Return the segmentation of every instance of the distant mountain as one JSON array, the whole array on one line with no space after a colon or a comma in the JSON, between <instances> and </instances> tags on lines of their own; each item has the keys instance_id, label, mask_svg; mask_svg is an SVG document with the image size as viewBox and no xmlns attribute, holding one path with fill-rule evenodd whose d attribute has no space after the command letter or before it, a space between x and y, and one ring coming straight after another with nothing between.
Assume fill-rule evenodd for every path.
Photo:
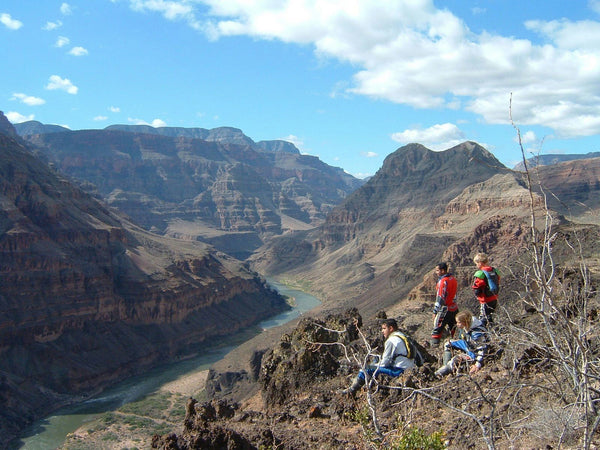
<instances>
[{"instance_id":1,"label":"distant mountain","mask_svg":"<svg viewBox=\"0 0 600 450\"><path fill-rule=\"evenodd\" d=\"M105 130L120 131L124 131L132 133L155 134L163 136L176 137L182 137L192 139L200 139L213 142L222 142L241 145L254 146L254 141L247 136L239 129L231 127L220 127L212 129L173 127L154 127L147 125L112 125L105 128Z\"/></svg>"},{"instance_id":2,"label":"distant mountain","mask_svg":"<svg viewBox=\"0 0 600 450\"><path fill-rule=\"evenodd\" d=\"M474 142L467 142L443 152L434 152L418 144L411 144L399 149L387 157L382 167L367 183L350 195L328 215L326 222L316 229L274 238L249 259L253 267L262 273L304 282L325 298L331 300L330 306L358 306L369 313L404 300L430 273L438 261L449 261L461 278L461 288L467 288L472 274L472 257L478 250L492 254L496 264L512 264L520 249L526 246L527 234L522 231L528 227L531 199L541 213L542 198L536 192L530 197L523 174L507 169L488 151ZM568 177L567 171L561 173L553 181L552 172L547 172L543 182L551 185L562 197L568 192L571 207L576 201L588 201L597 208L600 188L600 176L594 169L585 180ZM568 210L555 202L556 211L562 214ZM472 294L467 291L466 298L473 299ZM423 305L422 297L415 303Z\"/></svg>"},{"instance_id":3,"label":"distant mountain","mask_svg":"<svg viewBox=\"0 0 600 450\"><path fill-rule=\"evenodd\" d=\"M103 130L90 130L23 136L58 169L127 214L137 223L162 234L206 241L237 257L245 258L262 242L265 236L292 230L307 229L323 223L327 214L363 182L339 169L329 166L313 156L301 155L292 144L280 141L263 141L257 144L237 129L225 127L212 130L115 125Z\"/></svg>"},{"instance_id":4,"label":"distant mountain","mask_svg":"<svg viewBox=\"0 0 600 450\"><path fill-rule=\"evenodd\" d=\"M571 220L579 222L600 224L600 217L598 213L600 209L600 153L587 153L592 157L585 159L576 158L567 161L541 166L531 174L535 189L541 193L541 186L546 195L547 201L551 208L561 213Z\"/></svg>"},{"instance_id":5,"label":"distant mountain","mask_svg":"<svg viewBox=\"0 0 600 450\"><path fill-rule=\"evenodd\" d=\"M49 125L36 121L27 121L13 125L18 135L23 136L38 134L46 134L50 133L67 132L72 131L68 128L57 125Z\"/></svg>"},{"instance_id":6,"label":"distant mountain","mask_svg":"<svg viewBox=\"0 0 600 450\"><path fill-rule=\"evenodd\" d=\"M8 120L2 111L0 111L0 134L3 134L8 136L12 138L17 138L17 133L15 129L12 125Z\"/></svg>"},{"instance_id":7,"label":"distant mountain","mask_svg":"<svg viewBox=\"0 0 600 450\"><path fill-rule=\"evenodd\" d=\"M285 302L254 273L206 244L157 236L140 229L67 181L34 156L26 146L12 137L4 115L0 116L0 250L0 447L31 421L59 406L150 367L195 351L208 339L231 333L285 309Z\"/></svg>"},{"instance_id":8,"label":"distant mountain","mask_svg":"<svg viewBox=\"0 0 600 450\"><path fill-rule=\"evenodd\" d=\"M283 152L295 154L300 154L299 150L297 149L295 145L289 142L281 140L271 140L269 141L261 141L257 142L257 146L261 149L265 151L276 152Z\"/></svg>"},{"instance_id":9,"label":"distant mountain","mask_svg":"<svg viewBox=\"0 0 600 450\"><path fill-rule=\"evenodd\" d=\"M585 154L543 154L529 158L527 162L530 168L538 166L544 166L556 164L569 161L594 158L600 157L600 152L589 152ZM522 161L514 167L514 170L520 171L524 171L524 165Z\"/></svg>"}]
</instances>

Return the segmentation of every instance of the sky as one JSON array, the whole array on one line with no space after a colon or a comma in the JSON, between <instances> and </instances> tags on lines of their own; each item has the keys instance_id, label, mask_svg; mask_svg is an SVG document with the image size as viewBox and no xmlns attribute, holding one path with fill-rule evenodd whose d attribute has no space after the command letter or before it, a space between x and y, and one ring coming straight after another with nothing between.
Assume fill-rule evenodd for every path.
<instances>
[{"instance_id":1,"label":"sky","mask_svg":"<svg viewBox=\"0 0 600 450\"><path fill-rule=\"evenodd\" d=\"M387 156L403 145L416 142L438 152L468 140L483 145L510 168L527 155L600 151L600 0L343 0L83 0L61 1L3 0L0 7L0 108L12 123L34 120L75 129L100 129L113 124L146 124L156 126L216 128L226 126L238 128L255 141L281 139L292 142L302 151L360 178L374 175Z\"/></svg>"}]
</instances>

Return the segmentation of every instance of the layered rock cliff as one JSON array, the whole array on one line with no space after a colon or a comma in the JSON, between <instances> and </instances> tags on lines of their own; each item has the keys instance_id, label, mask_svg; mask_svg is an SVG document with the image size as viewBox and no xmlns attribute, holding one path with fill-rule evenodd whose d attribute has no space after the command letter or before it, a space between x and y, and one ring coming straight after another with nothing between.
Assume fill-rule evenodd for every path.
<instances>
[{"instance_id":1,"label":"layered rock cliff","mask_svg":"<svg viewBox=\"0 0 600 450\"><path fill-rule=\"evenodd\" d=\"M147 126L114 126L101 130L68 131L23 135L60 171L78 181L83 188L100 196L145 228L163 234L201 240L229 252L235 249L225 244L225 236L241 243L234 255L245 259L265 238L290 230L311 228L322 223L329 212L362 183L341 169L328 166L315 157L303 155L290 143L279 141L254 142L237 129L226 127L209 130L198 128L155 128ZM24 134L45 129L23 124L20 128Z\"/></svg>"},{"instance_id":2,"label":"layered rock cliff","mask_svg":"<svg viewBox=\"0 0 600 450\"><path fill-rule=\"evenodd\" d=\"M527 196L521 180L482 147L471 141L443 152L433 152L418 144L411 144L401 148L387 157L381 169L363 186L352 194L328 216L326 222L318 229L275 239L252 258L253 265L265 273L278 273L291 278L297 277L309 282L314 290L331 299L337 298L339 293L351 303L362 297L361 304L370 302L368 291L379 283L386 286L385 301L391 302L400 295L406 295L423 270L429 270L449 245L483 221L500 212L519 208L524 214L527 210Z\"/></svg>"},{"instance_id":3,"label":"layered rock cliff","mask_svg":"<svg viewBox=\"0 0 600 450\"><path fill-rule=\"evenodd\" d=\"M600 181L595 158L542 167L531 175L533 193L528 190L528 180L525 174L507 169L482 147L470 141L442 152L433 152L418 144L411 144L401 148L387 157L381 169L363 186L352 194L328 216L325 224L316 229L274 239L251 258L255 268L263 273L301 280L333 305L360 306L369 312L378 307L384 307L406 298L439 261L446 259L465 272L465 286L469 281L473 254L483 250L494 256L496 264L509 264L518 250L523 247L532 206L538 215L543 213L544 191L553 213L572 217L576 211L580 220L592 224L597 216ZM447 253L449 248L455 248L452 259Z\"/></svg>"},{"instance_id":4,"label":"layered rock cliff","mask_svg":"<svg viewBox=\"0 0 600 450\"><path fill-rule=\"evenodd\" d=\"M236 261L199 242L185 241L153 235L128 222L54 172L32 155L29 149L9 135L0 133L0 320L0 434L3 444L27 423L54 408L156 364L198 351L199 344L254 323L286 308L285 301L260 278ZM133 153L124 160L137 157Z\"/></svg>"}]
</instances>

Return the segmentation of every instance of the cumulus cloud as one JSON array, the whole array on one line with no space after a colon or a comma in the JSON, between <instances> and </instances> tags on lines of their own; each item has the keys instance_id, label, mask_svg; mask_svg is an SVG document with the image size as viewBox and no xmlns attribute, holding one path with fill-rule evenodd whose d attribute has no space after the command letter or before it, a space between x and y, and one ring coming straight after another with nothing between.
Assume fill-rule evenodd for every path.
<instances>
[{"instance_id":1,"label":"cumulus cloud","mask_svg":"<svg viewBox=\"0 0 600 450\"><path fill-rule=\"evenodd\" d=\"M287 136L280 139L289 142L295 145L296 148L303 154L307 154L307 150L306 152L304 141L299 137L291 134Z\"/></svg>"},{"instance_id":2,"label":"cumulus cloud","mask_svg":"<svg viewBox=\"0 0 600 450\"><path fill-rule=\"evenodd\" d=\"M433 150L440 151L445 150L459 144L464 141L465 137L463 132L455 125L450 123L437 124L425 129L408 129L401 132L394 133L390 136L393 140L402 144L415 143L420 143Z\"/></svg>"},{"instance_id":3,"label":"cumulus cloud","mask_svg":"<svg viewBox=\"0 0 600 450\"><path fill-rule=\"evenodd\" d=\"M23 23L20 21L12 18L10 14L5 13L1 13L3 14L0 14L0 22L8 28L12 30L17 30L23 26Z\"/></svg>"},{"instance_id":4,"label":"cumulus cloud","mask_svg":"<svg viewBox=\"0 0 600 450\"><path fill-rule=\"evenodd\" d=\"M42 29L48 31L52 31L61 27L63 23L59 20L55 21L57 22L52 22L48 21L44 27L42 27Z\"/></svg>"},{"instance_id":5,"label":"cumulus cloud","mask_svg":"<svg viewBox=\"0 0 600 450\"><path fill-rule=\"evenodd\" d=\"M211 39L243 35L261 39L277 39L285 42L312 45L319 57L332 58L349 63L358 68L346 93L385 100L418 108L461 109L480 115L484 122L492 124L509 124L508 105L513 92L513 119L521 125L539 125L552 128L560 138L600 134L600 43L600 22L593 20L571 21L564 19L556 21L530 20L522 26L541 37L541 45L530 40L484 32L475 33L459 18L446 9L438 9L432 0L391 0L384 2L353 2L341 4L336 0L301 0L282 2L267 0L198 0L194 3L161 0L129 0L133 10L159 12L170 20L180 19L205 32ZM200 3L209 10L199 22L194 4ZM600 13L599 1L593 0L588 5ZM477 15L488 13L482 9L471 11Z\"/></svg>"},{"instance_id":6,"label":"cumulus cloud","mask_svg":"<svg viewBox=\"0 0 600 450\"><path fill-rule=\"evenodd\" d=\"M373 158L378 156L378 154L374 152L370 151L366 152L363 152L362 155L368 158Z\"/></svg>"},{"instance_id":7,"label":"cumulus cloud","mask_svg":"<svg viewBox=\"0 0 600 450\"><path fill-rule=\"evenodd\" d=\"M527 131L521 135L521 142L524 144L528 144L532 143L537 142L537 137L534 131Z\"/></svg>"},{"instance_id":8,"label":"cumulus cloud","mask_svg":"<svg viewBox=\"0 0 600 450\"><path fill-rule=\"evenodd\" d=\"M167 126L166 122L161 119L155 119L150 123L149 123L142 119L134 118L128 118L128 122L132 123L136 125L147 125L151 126L155 128L163 127Z\"/></svg>"},{"instance_id":9,"label":"cumulus cloud","mask_svg":"<svg viewBox=\"0 0 600 450\"><path fill-rule=\"evenodd\" d=\"M82 47L78 46L74 47L68 52L70 55L77 56L83 56L88 55L88 50Z\"/></svg>"},{"instance_id":10,"label":"cumulus cloud","mask_svg":"<svg viewBox=\"0 0 600 450\"><path fill-rule=\"evenodd\" d=\"M11 100L17 100L27 105L32 106L36 106L40 105L45 104L45 100L41 98L36 97L27 95L22 93L13 93Z\"/></svg>"},{"instance_id":11,"label":"cumulus cloud","mask_svg":"<svg viewBox=\"0 0 600 450\"><path fill-rule=\"evenodd\" d=\"M59 36L55 44L56 47L60 48L65 46L69 44L70 43L70 39L66 37L62 36Z\"/></svg>"},{"instance_id":12,"label":"cumulus cloud","mask_svg":"<svg viewBox=\"0 0 600 450\"><path fill-rule=\"evenodd\" d=\"M182 20L187 22L192 28L201 29L202 26L196 17L193 5L186 1L152 0L129 0L130 6L134 11L147 12L155 12L160 14L168 20L174 21L177 20Z\"/></svg>"},{"instance_id":13,"label":"cumulus cloud","mask_svg":"<svg viewBox=\"0 0 600 450\"><path fill-rule=\"evenodd\" d=\"M46 85L46 89L51 90L62 90L70 94L74 95L78 93L78 87L74 85L70 80L66 78L64 79L57 75L50 76L48 84Z\"/></svg>"},{"instance_id":14,"label":"cumulus cloud","mask_svg":"<svg viewBox=\"0 0 600 450\"><path fill-rule=\"evenodd\" d=\"M64 15L68 15L72 14L72 10L70 5L67 3L62 3L60 7L60 12Z\"/></svg>"},{"instance_id":15,"label":"cumulus cloud","mask_svg":"<svg viewBox=\"0 0 600 450\"><path fill-rule=\"evenodd\" d=\"M111 106L108 108L110 112L116 113L120 112L120 108L119 107Z\"/></svg>"},{"instance_id":16,"label":"cumulus cloud","mask_svg":"<svg viewBox=\"0 0 600 450\"><path fill-rule=\"evenodd\" d=\"M8 111L5 115L10 122L14 124L20 123L33 120L35 116L32 114L28 116L25 116L17 112L12 111Z\"/></svg>"}]
</instances>

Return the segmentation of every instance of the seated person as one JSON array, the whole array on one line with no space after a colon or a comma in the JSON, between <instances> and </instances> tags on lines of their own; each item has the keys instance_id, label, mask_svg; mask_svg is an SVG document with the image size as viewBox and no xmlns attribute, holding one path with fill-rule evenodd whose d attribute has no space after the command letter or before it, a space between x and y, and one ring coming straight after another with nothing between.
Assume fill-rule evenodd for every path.
<instances>
[{"instance_id":1,"label":"seated person","mask_svg":"<svg viewBox=\"0 0 600 450\"><path fill-rule=\"evenodd\" d=\"M384 374L393 377L397 377L406 370L415 366L414 359L408 357L409 351L401 334L398 330L398 326L395 319L385 319L380 327L385 340L384 351L377 365L370 365L365 368L369 377L376 376L380 374ZM353 394L359 390L365 383L365 371L361 370L350 387L341 392L345 394Z\"/></svg>"},{"instance_id":2,"label":"seated person","mask_svg":"<svg viewBox=\"0 0 600 450\"><path fill-rule=\"evenodd\" d=\"M445 343L445 350L443 356L444 365L435 372L436 377L441 377L451 373L460 361L473 361L474 363L470 368L469 373L475 373L480 370L483 365L483 359L487 350L488 334L481 320L474 318L470 311L461 311L456 316L456 325L459 331L457 340L451 339ZM452 358L452 349L457 349L461 352Z\"/></svg>"}]
</instances>

